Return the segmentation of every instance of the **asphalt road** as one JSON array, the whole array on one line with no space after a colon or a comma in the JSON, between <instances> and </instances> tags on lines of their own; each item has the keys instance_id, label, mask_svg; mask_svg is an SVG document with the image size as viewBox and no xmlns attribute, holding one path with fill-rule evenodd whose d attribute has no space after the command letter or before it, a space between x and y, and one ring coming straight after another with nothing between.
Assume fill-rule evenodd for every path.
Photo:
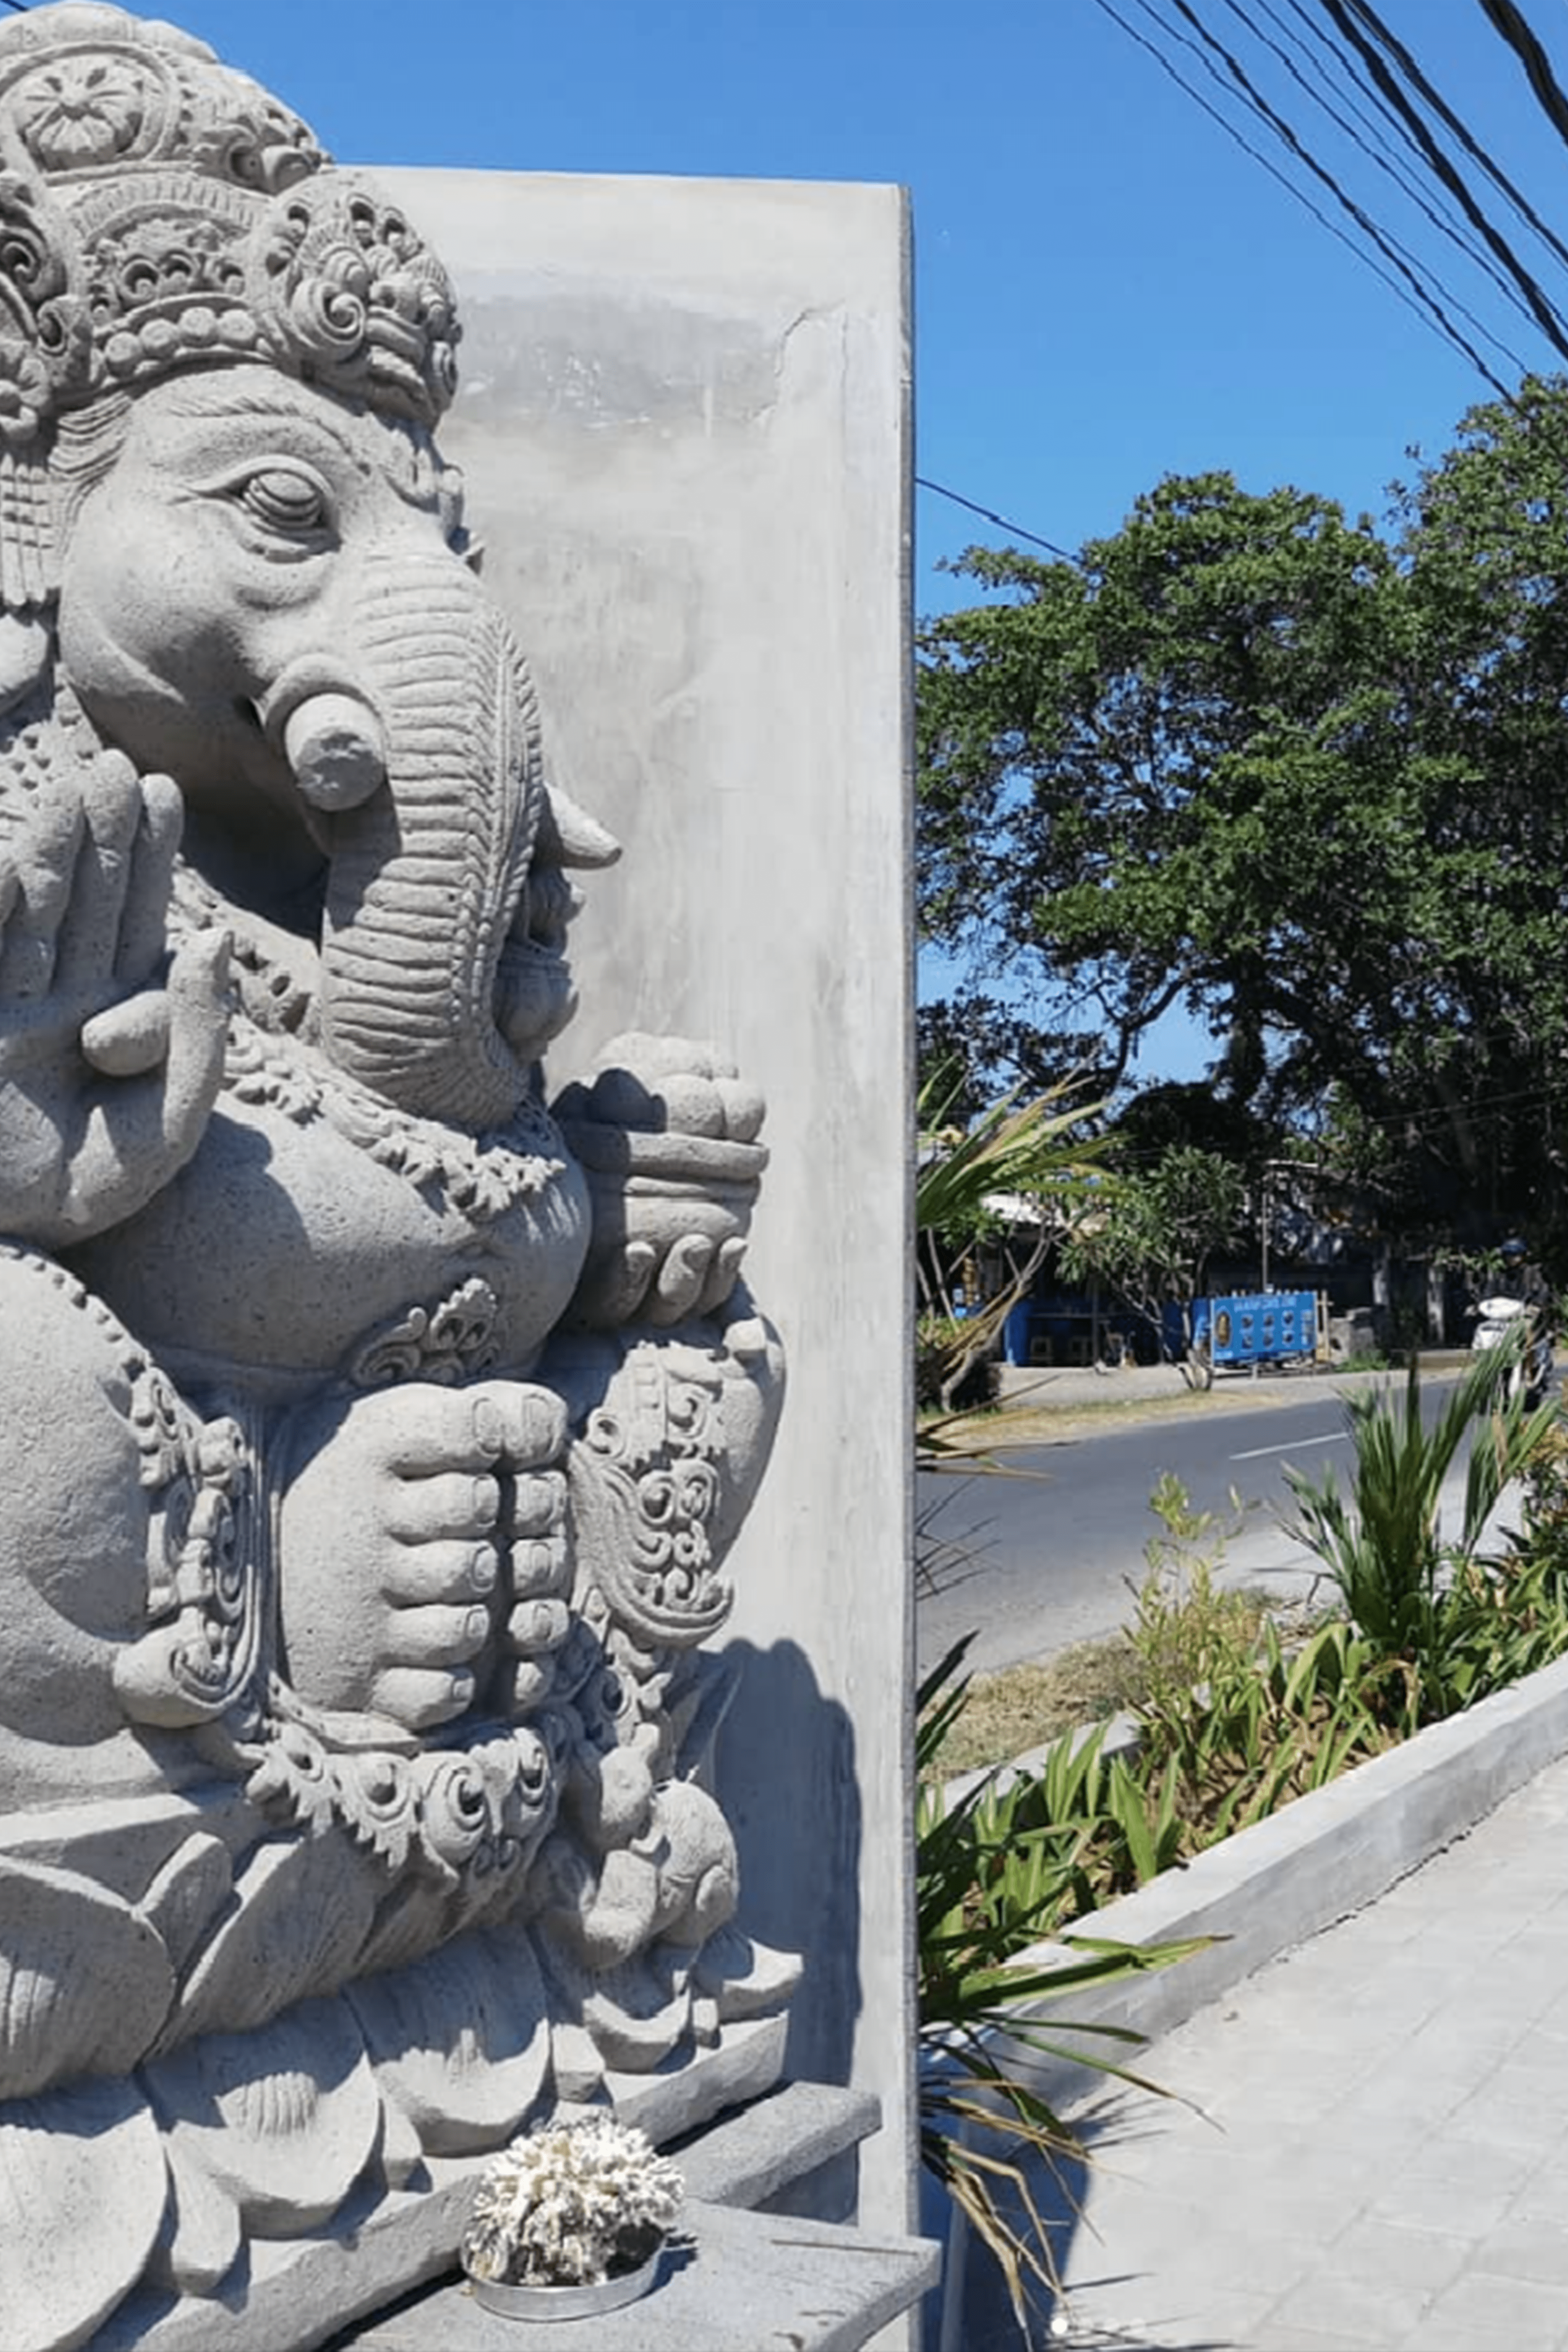
<instances>
[{"instance_id":1,"label":"asphalt road","mask_svg":"<svg viewBox=\"0 0 1568 2352\"><path fill-rule=\"evenodd\" d=\"M1313 1385L1256 1412L1236 1410L1085 1431L1081 1421L1058 1441L1005 1453L1006 1469L975 1474L922 1474L918 1484L923 1556L931 1570L917 1600L918 1650L922 1673L962 1634L976 1631L967 1664L981 1672L1038 1657L1114 1630L1131 1612L1131 1591L1147 1573L1144 1545L1159 1530L1148 1499L1163 1473L1175 1473L1197 1507L1233 1517L1230 1489L1241 1497L1240 1528L1226 1544L1222 1580L1305 1595L1312 1586L1317 1565L1281 1527L1290 1504L1284 1474L1289 1463L1316 1477L1331 1463L1343 1477L1352 1458L1341 1398L1326 1386ZM1438 1377L1425 1383L1425 1401L1435 1411L1447 1384Z\"/></svg>"}]
</instances>

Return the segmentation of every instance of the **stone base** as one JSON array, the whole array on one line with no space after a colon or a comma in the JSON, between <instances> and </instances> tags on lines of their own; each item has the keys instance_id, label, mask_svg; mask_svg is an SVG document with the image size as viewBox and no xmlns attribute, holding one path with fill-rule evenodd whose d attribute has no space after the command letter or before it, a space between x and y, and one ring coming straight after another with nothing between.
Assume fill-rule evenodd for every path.
<instances>
[{"instance_id":1,"label":"stone base","mask_svg":"<svg viewBox=\"0 0 1568 2352\"><path fill-rule=\"evenodd\" d=\"M357 2193L320 2236L251 2244L247 2259L211 2298L138 2293L90 2340L89 2352L309 2352L361 2318L379 2311L412 2287L451 2271L474 2182L487 2158L429 2158L400 2191ZM660 2145L698 2129L722 2110L756 2097L778 2081L788 2021L781 2015L724 2029L716 2044L666 2074L611 2078L616 2113Z\"/></svg>"},{"instance_id":2,"label":"stone base","mask_svg":"<svg viewBox=\"0 0 1568 2352\"><path fill-rule=\"evenodd\" d=\"M936 2283L942 2253L934 2241L885 2237L829 2224L689 2201L684 2241L668 2250L653 2293L630 2307L595 2318L591 2330L593 2352L756 2352L763 2344L791 2347L795 2352L855 2352ZM451 2283L373 2326L353 2340L357 2352L520 2352L517 2322L483 2310L461 2284ZM580 2323L530 2324L527 2352L585 2352Z\"/></svg>"}]
</instances>

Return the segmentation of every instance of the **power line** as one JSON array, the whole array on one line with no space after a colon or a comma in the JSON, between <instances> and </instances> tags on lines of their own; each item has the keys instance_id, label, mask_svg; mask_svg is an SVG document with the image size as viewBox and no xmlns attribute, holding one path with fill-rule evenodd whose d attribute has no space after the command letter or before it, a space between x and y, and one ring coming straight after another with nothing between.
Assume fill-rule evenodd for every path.
<instances>
[{"instance_id":1,"label":"power line","mask_svg":"<svg viewBox=\"0 0 1568 2352\"><path fill-rule=\"evenodd\" d=\"M1336 69L1343 74L1350 88L1359 90L1419 164L1426 168L1427 157L1419 141L1414 135L1405 118L1390 106L1352 50L1337 47L1300 0L1285 0L1285 4ZM1478 248L1469 247L1470 257L1500 285L1505 285L1511 303L1528 319L1532 316L1514 283L1503 278ZM1258 0L1272 17L1275 12L1268 0ZM1361 121L1367 118L1352 106ZM1486 6L1489 0L1479 0L1479 5ZM1463 246L1462 230L1458 241Z\"/></svg>"},{"instance_id":2,"label":"power line","mask_svg":"<svg viewBox=\"0 0 1568 2352\"><path fill-rule=\"evenodd\" d=\"M1352 197L1330 171L1302 143L1289 122L1266 100L1237 57L1204 25L1188 0L1169 0L1199 37L1194 40L1155 15L1150 0L1135 0L1144 13L1194 53L1223 89L1226 79L1204 53L1205 47L1217 57L1251 112L1277 137L1296 163L1305 167L1326 189L1410 289L1418 310L1470 362L1501 398L1509 397L1507 390L1449 318L1444 305L1464 310L1433 268L1422 266Z\"/></svg>"},{"instance_id":3,"label":"power line","mask_svg":"<svg viewBox=\"0 0 1568 2352\"><path fill-rule=\"evenodd\" d=\"M1340 242L1426 325L1461 352L1500 397L1509 399L1509 391L1446 318L1439 305L1415 282L1419 300L1336 223L1225 115L1205 98L1156 44L1138 30L1109 0L1096 0L1096 5L1137 45L1144 49L1187 96L1253 160L1289 193L1329 235ZM1144 0L1135 2L1168 37L1175 30L1167 21L1156 16ZM1196 45L1184 39L1183 45L1195 49Z\"/></svg>"},{"instance_id":4,"label":"power line","mask_svg":"<svg viewBox=\"0 0 1568 2352\"><path fill-rule=\"evenodd\" d=\"M1310 101L1329 118L1366 161L1390 179L1398 191L1470 265L1483 272L1501 297L1528 320L1531 316L1517 288L1490 257L1466 235L1450 212L1435 203L1402 165L1392 159L1383 130L1352 93L1363 88L1352 76L1342 83L1314 56L1268 0L1256 0L1263 14L1297 52L1323 90L1314 89L1288 49L1264 31L1238 0L1225 0L1225 4L1247 31L1273 55ZM1459 304L1461 313L1523 374L1526 363L1468 308ZM1383 116L1414 151L1414 144L1385 107ZM1342 68L1340 54L1324 42L1327 57Z\"/></svg>"},{"instance_id":5,"label":"power line","mask_svg":"<svg viewBox=\"0 0 1568 2352\"><path fill-rule=\"evenodd\" d=\"M1203 22L1189 0L1169 0L1208 50L1217 57L1252 113L1280 141L1293 159L1319 179L1413 289L1419 301L1434 314L1445 333L1480 368L1479 357L1452 326L1432 289L1523 370L1517 355L1507 350L1442 281L1429 265L1419 265L1405 247L1350 196L1331 173L1303 144L1289 122L1267 100L1237 56ZM1281 54L1234 0L1225 1L1247 29L1278 55ZM1221 76L1194 41L1167 26L1184 45L1192 48L1216 81ZM1149 0L1137 0L1147 15L1152 13ZM1505 388L1488 376L1500 394Z\"/></svg>"},{"instance_id":6,"label":"power line","mask_svg":"<svg viewBox=\"0 0 1568 2352\"><path fill-rule=\"evenodd\" d=\"M1480 6L1501 38L1512 48L1521 62L1533 94L1561 139L1568 142L1568 100L1556 80L1542 45L1511 0L1478 0Z\"/></svg>"},{"instance_id":7,"label":"power line","mask_svg":"<svg viewBox=\"0 0 1568 2352\"><path fill-rule=\"evenodd\" d=\"M1451 193L1469 222L1514 279L1547 340L1560 355L1568 357L1568 341L1561 314L1482 209L1451 161L1444 152L1380 50L1469 158L1491 181L1558 262L1568 263L1568 249L1442 98L1412 55L1364 0L1319 0L1343 38L1354 47L1375 82L1410 128L1427 163Z\"/></svg>"},{"instance_id":8,"label":"power line","mask_svg":"<svg viewBox=\"0 0 1568 2352\"><path fill-rule=\"evenodd\" d=\"M1016 538L1024 540L1041 548L1060 560L1077 567L1082 567L1082 558L931 478L916 474L914 478L918 487L941 497L984 520Z\"/></svg>"}]
</instances>

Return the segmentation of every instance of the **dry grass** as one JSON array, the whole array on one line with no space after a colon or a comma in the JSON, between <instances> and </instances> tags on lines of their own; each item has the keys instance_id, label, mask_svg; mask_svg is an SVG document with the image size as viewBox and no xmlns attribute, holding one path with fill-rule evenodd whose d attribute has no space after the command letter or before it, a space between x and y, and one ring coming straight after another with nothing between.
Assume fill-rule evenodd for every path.
<instances>
[{"instance_id":1,"label":"dry grass","mask_svg":"<svg viewBox=\"0 0 1568 2352\"><path fill-rule=\"evenodd\" d=\"M940 1769L952 1774L1011 1759L1070 1729L1110 1716L1135 1703L1142 1677L1136 1654L1120 1633L1105 1639L1076 1644L1045 1660L973 1677L966 1703L940 1750Z\"/></svg>"},{"instance_id":2,"label":"dry grass","mask_svg":"<svg viewBox=\"0 0 1568 2352\"><path fill-rule=\"evenodd\" d=\"M1009 1402L960 1416L921 1416L921 1431L932 1431L941 1449L958 1455L1001 1462L1011 1448L1073 1442L1095 1431L1149 1422L1174 1421L1215 1413L1270 1410L1299 1400L1297 1396L1240 1383L1205 1392L1181 1391L1155 1396L1110 1397L1104 1402L1032 1406Z\"/></svg>"},{"instance_id":3,"label":"dry grass","mask_svg":"<svg viewBox=\"0 0 1568 2352\"><path fill-rule=\"evenodd\" d=\"M1158 1626L1146 1629L1142 1647L1127 1631L1073 1645L1048 1658L973 1676L967 1700L935 1759L944 1777L1011 1760L1072 1730L1138 1707L1158 1685L1181 1678L1185 1653L1195 1637L1190 1616L1175 1639L1179 1620L1173 1616L1165 1639ZM1257 1645L1268 1616L1288 1643L1301 1639L1331 1612L1246 1587L1214 1591L1201 1613L1243 1649Z\"/></svg>"}]
</instances>

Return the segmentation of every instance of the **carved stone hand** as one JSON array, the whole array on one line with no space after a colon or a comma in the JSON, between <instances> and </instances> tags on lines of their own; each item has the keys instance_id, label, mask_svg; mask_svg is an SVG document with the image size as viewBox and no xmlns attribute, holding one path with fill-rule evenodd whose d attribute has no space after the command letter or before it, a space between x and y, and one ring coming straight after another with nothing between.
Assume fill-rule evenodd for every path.
<instances>
[{"instance_id":1,"label":"carved stone hand","mask_svg":"<svg viewBox=\"0 0 1568 2352\"><path fill-rule=\"evenodd\" d=\"M72 791L49 779L10 827L0 831L0 1230L49 1248L101 1233L141 1209L195 1154L216 1097L222 1070L228 940L216 930L185 944L163 971L166 914L181 823L181 796L167 777L138 778L129 760L111 751L94 760Z\"/></svg>"},{"instance_id":2,"label":"carved stone hand","mask_svg":"<svg viewBox=\"0 0 1568 2352\"><path fill-rule=\"evenodd\" d=\"M555 1113L589 1180L594 1202L594 1240L572 1312L578 1322L602 1329L637 1319L658 1328L717 1312L730 1297L739 1276L767 1150L756 1141L764 1116L763 1097L707 1045L628 1034L605 1047L593 1080L566 1088Z\"/></svg>"},{"instance_id":3,"label":"carved stone hand","mask_svg":"<svg viewBox=\"0 0 1568 2352\"><path fill-rule=\"evenodd\" d=\"M407 1728L424 1729L459 1717L477 1696L480 1663L493 1648L506 1596L502 1556L514 1517L503 1489L553 1462L565 1444L564 1408L552 1393L525 1384L488 1380L461 1390L415 1381L347 1401L339 1398L309 1412L295 1433L302 1465L289 1480L280 1523L281 1612L289 1679L301 1696L331 1709L369 1709Z\"/></svg>"}]
</instances>

